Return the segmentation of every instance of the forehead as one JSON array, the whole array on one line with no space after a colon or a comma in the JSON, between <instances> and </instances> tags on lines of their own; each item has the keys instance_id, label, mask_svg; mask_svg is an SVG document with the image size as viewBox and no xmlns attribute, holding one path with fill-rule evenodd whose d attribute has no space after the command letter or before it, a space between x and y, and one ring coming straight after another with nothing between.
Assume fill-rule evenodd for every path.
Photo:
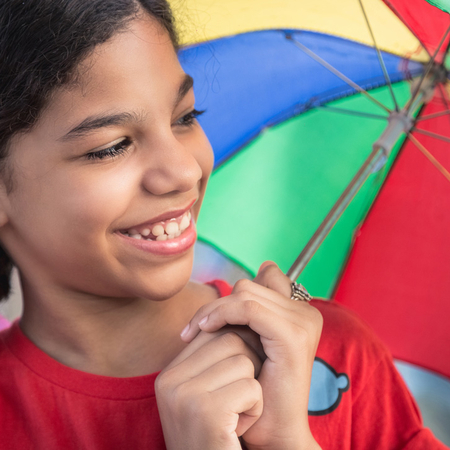
<instances>
[{"instance_id":1,"label":"forehead","mask_svg":"<svg viewBox=\"0 0 450 450\"><path fill-rule=\"evenodd\" d=\"M146 16L132 21L126 31L118 33L107 42L96 47L92 53L78 66L76 82L55 92L38 122L37 128L51 128L55 134L55 139L64 130L82 121L85 117L108 112L137 111L141 114L157 114L166 111L173 103L181 82L185 75L180 65L174 48L167 32L154 20Z\"/></svg>"}]
</instances>

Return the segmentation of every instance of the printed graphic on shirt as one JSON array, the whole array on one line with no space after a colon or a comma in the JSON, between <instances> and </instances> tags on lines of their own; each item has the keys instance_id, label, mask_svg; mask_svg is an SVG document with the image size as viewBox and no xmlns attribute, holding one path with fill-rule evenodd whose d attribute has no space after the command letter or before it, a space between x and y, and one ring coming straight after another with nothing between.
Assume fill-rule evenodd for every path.
<instances>
[{"instance_id":1,"label":"printed graphic on shirt","mask_svg":"<svg viewBox=\"0 0 450 450\"><path fill-rule=\"evenodd\" d=\"M316 357L313 366L308 409L308 414L314 416L329 414L337 408L341 400L343 393L349 389L350 384L348 375L344 373L337 373L333 367L320 358Z\"/></svg>"}]
</instances>

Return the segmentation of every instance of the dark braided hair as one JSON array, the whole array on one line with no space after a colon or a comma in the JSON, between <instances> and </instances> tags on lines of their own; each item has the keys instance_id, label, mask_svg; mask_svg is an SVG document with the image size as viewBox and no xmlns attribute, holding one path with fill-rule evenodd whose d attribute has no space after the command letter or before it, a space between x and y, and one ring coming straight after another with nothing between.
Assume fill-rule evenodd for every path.
<instances>
[{"instance_id":1,"label":"dark braided hair","mask_svg":"<svg viewBox=\"0 0 450 450\"><path fill-rule=\"evenodd\" d=\"M158 21L167 31L175 49L178 49L178 40L170 7L166 0L1 0L0 5L0 175L7 190L11 192L14 188L12 176L7 164L9 145L12 136L32 129L55 89L71 82L76 78L77 67L92 51L94 47L105 42L117 33L125 30L129 22L144 11ZM6 298L10 291L10 277L13 264L7 253L0 246L0 299Z\"/></svg>"}]
</instances>

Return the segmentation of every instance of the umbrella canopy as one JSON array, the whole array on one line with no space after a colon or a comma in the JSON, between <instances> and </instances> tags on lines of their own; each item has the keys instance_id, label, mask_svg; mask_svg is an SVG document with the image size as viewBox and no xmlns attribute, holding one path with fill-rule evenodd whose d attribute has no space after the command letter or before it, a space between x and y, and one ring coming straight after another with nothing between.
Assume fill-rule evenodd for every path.
<instances>
[{"instance_id":1,"label":"umbrella canopy","mask_svg":"<svg viewBox=\"0 0 450 450\"><path fill-rule=\"evenodd\" d=\"M329 105L368 114L388 116L375 104L354 94L356 90L293 45L292 41L300 42L390 107L394 107L376 51L366 44L373 43L370 31L377 35L377 44L388 52L382 56L396 95L398 104L404 104L410 96L408 83L400 82L422 72L423 65L404 56L425 61L428 52L435 51L448 24L448 16L424 1L391 5L407 17L407 26L381 1L365 1L363 10L357 0L348 0L341 2L324 1L319 7L308 2L289 1L278 3L196 1L189 4L191 15L204 16L196 19L201 24L194 35L201 42L184 48L181 58L186 70L195 77L198 107L209 110L201 121L215 149L217 171L212 178L200 227L200 238L216 247L254 274L263 259L273 259L286 271L292 262L370 151L372 145L386 126L385 121L366 116L357 118L336 113ZM374 175L355 201L352 214L346 213L340 221L348 223L344 228L336 228L308 266L301 278L315 295L328 297L333 290L350 247L352 233L366 212L383 181L384 173ZM414 36L410 31L412 19L432 14L433 27L420 27ZM320 105L328 105L327 110L317 110ZM369 17L370 32L363 13ZM316 28L321 32L302 31ZM184 21L189 14L183 11ZM239 157L231 157L239 150ZM239 221L234 217L239 210Z\"/></svg>"},{"instance_id":2,"label":"umbrella canopy","mask_svg":"<svg viewBox=\"0 0 450 450\"><path fill-rule=\"evenodd\" d=\"M333 298L357 311L389 346L395 358L418 365L398 365L420 403L425 414L432 398L436 399L426 422L444 442L450 442L445 419L450 413L442 400L450 389L448 382L416 367L425 367L450 378L448 318L450 311L450 267L448 230L450 226L450 182L437 170L435 158L443 164L442 173L450 169L449 136L450 102L443 84L427 93L435 98L420 111L408 103L418 89L419 81L426 72L445 82L448 73L443 68L449 37L448 0L324 0L317 2L302 0L259 1L251 0L193 0L172 3L181 20L185 44L179 57L186 71L194 76L197 107L208 111L199 119L214 147L216 162L199 223L199 238L237 264L227 264L214 253L206 253L206 263L198 265L197 279L209 278L215 258L227 267L231 282L237 266L251 277L264 259L274 260L286 272L369 155L374 144L386 128L389 112L409 104L412 115L425 119L414 125L422 131L412 133L415 144L400 134L385 165L376 166L299 277L315 296ZM426 63L434 58L434 67Z\"/></svg>"},{"instance_id":3,"label":"umbrella canopy","mask_svg":"<svg viewBox=\"0 0 450 450\"><path fill-rule=\"evenodd\" d=\"M425 73L445 81L447 74L443 66L448 45L449 15L424 0L350 0L313 2L297 0L286 0L277 2L190 0L185 8L173 3L186 28L182 35L186 45L179 55L186 71L195 77L197 108L208 110L200 120L215 150L216 169L212 176L199 225L199 238L220 251L253 275L263 260L272 259L286 272L372 150L372 146L386 128L390 111L410 105L412 117L420 112L409 103ZM366 319L379 318L371 324L390 343L398 338L395 330L402 329L405 344L392 346L395 356L450 376L449 351L444 345L424 358L428 344L422 343L423 355L412 358L414 351L404 352L413 335L419 336L418 328L439 321L440 325L432 327L432 338L445 342L445 308L448 304L450 263L448 241L443 233L450 227L450 182L416 149L417 144L425 153L425 147L449 169L448 138L444 139L450 115L416 123L422 134L413 134L419 141L402 147L405 136L399 135L386 163L373 168L366 181L301 274L300 280L314 295L329 298L336 292L336 298L358 310ZM421 113L421 118L440 110L447 114L450 108L445 89L441 86L427 93L436 95ZM398 314L408 306L409 326L399 325L398 317L389 312L395 302ZM346 266L355 237L357 244ZM387 312L381 310L380 295ZM402 169L411 177L407 183ZM420 305L410 303L412 295Z\"/></svg>"}]
</instances>

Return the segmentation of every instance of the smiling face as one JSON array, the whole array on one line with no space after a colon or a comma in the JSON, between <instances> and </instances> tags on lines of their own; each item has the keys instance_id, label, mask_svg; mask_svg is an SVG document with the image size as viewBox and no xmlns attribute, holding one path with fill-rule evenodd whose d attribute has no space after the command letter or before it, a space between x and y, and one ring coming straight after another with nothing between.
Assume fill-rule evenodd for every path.
<instances>
[{"instance_id":1,"label":"smiling face","mask_svg":"<svg viewBox=\"0 0 450 450\"><path fill-rule=\"evenodd\" d=\"M1 242L14 259L21 272L26 292L37 294L51 290L117 297L144 297L154 299L168 298L182 289L188 281L192 266L195 224L213 161L209 142L195 119L192 80L182 70L168 35L155 21L146 16L131 22L129 28L96 48L80 68L76 83L55 93L33 130L12 140L9 161L14 189L9 193L2 193L2 209L7 221L0 231Z\"/></svg>"}]
</instances>

